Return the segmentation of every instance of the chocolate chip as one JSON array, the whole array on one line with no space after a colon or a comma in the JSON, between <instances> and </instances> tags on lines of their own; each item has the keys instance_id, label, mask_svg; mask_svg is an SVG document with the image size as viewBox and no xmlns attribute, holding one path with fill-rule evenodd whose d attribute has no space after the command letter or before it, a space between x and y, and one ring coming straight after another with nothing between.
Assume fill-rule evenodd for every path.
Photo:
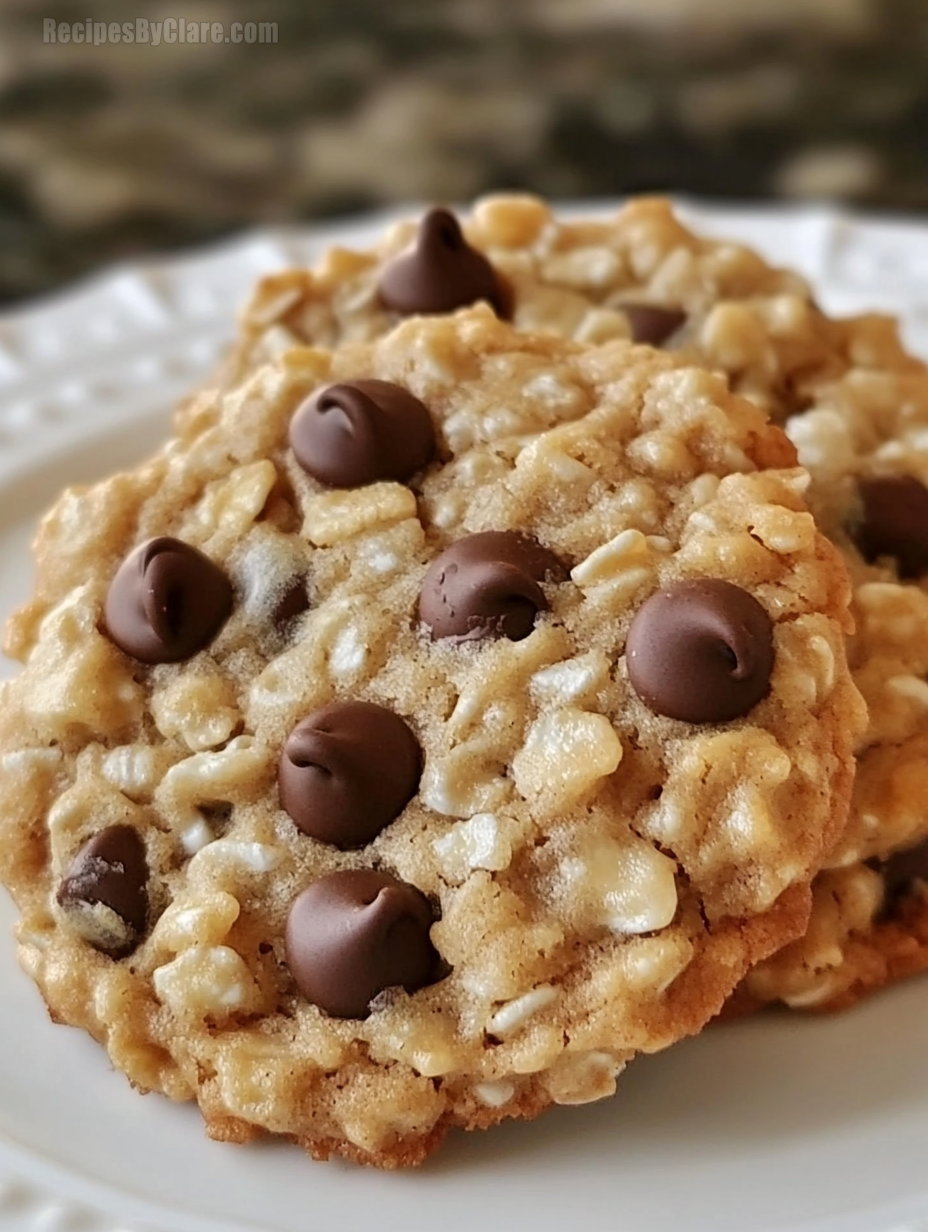
<instances>
[{"instance_id":1,"label":"chocolate chip","mask_svg":"<svg viewBox=\"0 0 928 1232\"><path fill-rule=\"evenodd\" d=\"M385 873L367 869L332 873L311 884L293 901L286 924L286 961L301 993L331 1016L343 1018L366 1018L372 1000L386 988L400 986L412 993L435 979L438 957L428 937L433 917L427 899L418 889Z\"/></svg>"},{"instance_id":2,"label":"chocolate chip","mask_svg":"<svg viewBox=\"0 0 928 1232\"><path fill-rule=\"evenodd\" d=\"M355 701L330 703L302 720L289 734L279 762L278 782L281 805L303 833L342 849L366 845L397 817L418 789L422 760L418 741L406 723L392 711L372 703Z\"/></svg>"},{"instance_id":3,"label":"chocolate chip","mask_svg":"<svg viewBox=\"0 0 928 1232\"><path fill-rule=\"evenodd\" d=\"M486 257L468 244L454 215L445 209L436 208L429 211L421 221L417 237L412 247L392 260L383 271L379 287L380 298L388 308L402 314L428 314L447 313L482 300L487 301L501 318L508 318L510 314L508 291Z\"/></svg>"},{"instance_id":4,"label":"chocolate chip","mask_svg":"<svg viewBox=\"0 0 928 1232\"><path fill-rule=\"evenodd\" d=\"M120 824L106 828L92 838L81 848L60 885L56 897L77 931L98 949L114 957L120 957L134 948L146 927L148 908L147 885L149 874L143 842L137 830L127 825Z\"/></svg>"},{"instance_id":5,"label":"chocolate chip","mask_svg":"<svg viewBox=\"0 0 928 1232\"><path fill-rule=\"evenodd\" d=\"M549 605L539 584L546 579L557 582L565 580L566 571L556 556L529 537L513 531L490 531L471 535L456 542L433 561L424 578L419 599L419 611L422 621L430 628L433 639L453 638L458 641L504 636L515 642L531 634L538 611L546 611Z\"/></svg>"},{"instance_id":6,"label":"chocolate chip","mask_svg":"<svg viewBox=\"0 0 928 1232\"><path fill-rule=\"evenodd\" d=\"M619 306L627 318L633 342L659 347L684 324L688 316L682 310L643 303L624 303Z\"/></svg>"},{"instance_id":7,"label":"chocolate chip","mask_svg":"<svg viewBox=\"0 0 928 1232\"><path fill-rule=\"evenodd\" d=\"M309 601L306 578L300 578L284 591L274 609L273 616L274 624L283 625L309 609Z\"/></svg>"},{"instance_id":8,"label":"chocolate chip","mask_svg":"<svg viewBox=\"0 0 928 1232\"><path fill-rule=\"evenodd\" d=\"M655 713L692 723L723 723L744 715L769 692L774 656L772 623L764 608L747 592L725 580L699 579L680 582L651 596L638 611L629 630L626 647L627 668L632 685L645 704Z\"/></svg>"},{"instance_id":9,"label":"chocolate chip","mask_svg":"<svg viewBox=\"0 0 928 1232\"><path fill-rule=\"evenodd\" d=\"M928 490L918 479L908 476L861 479L859 489L863 510L862 519L852 530L853 537L863 556L870 562L884 556L896 559L900 577L913 578L928 573Z\"/></svg>"},{"instance_id":10,"label":"chocolate chip","mask_svg":"<svg viewBox=\"0 0 928 1232\"><path fill-rule=\"evenodd\" d=\"M907 850L895 852L877 866L883 878L887 899L900 899L912 890L918 881L928 883L928 838L917 845Z\"/></svg>"},{"instance_id":11,"label":"chocolate chip","mask_svg":"<svg viewBox=\"0 0 928 1232\"><path fill-rule=\"evenodd\" d=\"M105 604L104 621L109 636L123 651L143 663L170 663L186 660L210 643L231 613L233 598L232 586L222 569L194 547L171 537L158 537L143 543L124 560L111 583Z\"/></svg>"},{"instance_id":12,"label":"chocolate chip","mask_svg":"<svg viewBox=\"0 0 928 1232\"><path fill-rule=\"evenodd\" d=\"M435 453L435 433L429 412L422 402L401 386L381 380L367 379L330 385L316 392L299 407L290 424L289 438L295 457L303 469L314 478L330 486L342 488L359 486L382 480L405 481L429 462Z\"/></svg>"}]
</instances>

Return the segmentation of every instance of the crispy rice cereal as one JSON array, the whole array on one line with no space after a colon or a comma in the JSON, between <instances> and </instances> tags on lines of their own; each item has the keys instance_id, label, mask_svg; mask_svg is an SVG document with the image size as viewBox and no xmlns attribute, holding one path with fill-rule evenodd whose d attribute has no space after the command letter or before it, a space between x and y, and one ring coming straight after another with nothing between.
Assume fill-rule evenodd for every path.
<instances>
[{"instance_id":1,"label":"crispy rice cereal","mask_svg":"<svg viewBox=\"0 0 928 1232\"><path fill-rule=\"evenodd\" d=\"M292 346L231 390L202 393L180 415L178 436L138 470L62 496L38 534L36 596L10 622L7 644L24 668L0 689L0 868L22 911L19 954L57 1019L88 1029L138 1088L198 1101L213 1137L242 1142L263 1131L290 1136L318 1158L334 1152L386 1167L419 1162L454 1124L471 1128L609 1095L625 1062L701 1029L750 966L800 934L808 918L809 882L843 829L862 709L844 660L849 590L839 555L817 531L802 499L807 479L784 435L715 376L624 339L593 347L513 331L483 306L451 316L412 319L376 341L334 351ZM361 388L387 415L421 400L435 435L434 461L411 476L326 488L296 462L306 410L334 380L347 417ZM663 713L662 658L707 674L704 712L689 722ZM636 679L650 686L648 705L630 682L624 647L634 617L643 648ZM743 713L719 719L736 675L754 690ZM644 616L646 602L670 595L678 615ZM372 800L381 811L373 836L338 826L369 826ZM365 742L368 721L393 751Z\"/></svg>"}]
</instances>

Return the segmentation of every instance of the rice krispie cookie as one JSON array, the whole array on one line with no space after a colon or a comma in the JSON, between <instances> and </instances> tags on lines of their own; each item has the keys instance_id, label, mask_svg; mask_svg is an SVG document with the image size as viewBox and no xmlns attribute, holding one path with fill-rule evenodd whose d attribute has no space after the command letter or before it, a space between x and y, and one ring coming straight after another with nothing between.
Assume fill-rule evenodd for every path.
<instances>
[{"instance_id":1,"label":"rice krispie cookie","mask_svg":"<svg viewBox=\"0 0 928 1232\"><path fill-rule=\"evenodd\" d=\"M633 200L611 220L564 222L533 197L497 197L479 201L461 229L447 211L433 210L421 221L395 227L375 252L332 251L314 271L288 271L264 280L245 314L241 339L226 373L231 380L295 340L373 337L407 311L433 312L481 296L520 327L586 340L631 335L724 373L733 387L786 426L813 478L810 500L823 527L841 548L855 580L853 666L873 719L861 746L851 825L817 888L810 936L752 976L744 1004L778 999L796 1006L836 1007L900 974L928 966L928 911L916 882L895 875L896 858L928 838L925 771L928 740L928 601L921 580L928 566L928 374L901 346L894 321L875 314L834 321L818 310L807 284L790 270L773 269L745 246L696 236L679 222L667 201Z\"/></svg>"},{"instance_id":2,"label":"rice krispie cookie","mask_svg":"<svg viewBox=\"0 0 928 1232\"><path fill-rule=\"evenodd\" d=\"M844 659L849 585L839 555L817 531L801 497L807 481L785 436L715 376L625 340L594 347L515 332L483 305L454 315L411 319L377 341L331 351L293 346L232 390L202 393L180 415L178 436L145 466L62 497L39 531L35 598L10 621L7 645L24 667L0 692L0 868L21 909L20 956L57 1019L88 1029L138 1088L198 1100L212 1136L241 1142L262 1131L290 1136L319 1158L334 1152L386 1167L419 1162L454 1124L471 1128L609 1095L625 1062L701 1029L751 965L799 935L807 922L810 880L843 829L862 708Z\"/></svg>"}]
</instances>

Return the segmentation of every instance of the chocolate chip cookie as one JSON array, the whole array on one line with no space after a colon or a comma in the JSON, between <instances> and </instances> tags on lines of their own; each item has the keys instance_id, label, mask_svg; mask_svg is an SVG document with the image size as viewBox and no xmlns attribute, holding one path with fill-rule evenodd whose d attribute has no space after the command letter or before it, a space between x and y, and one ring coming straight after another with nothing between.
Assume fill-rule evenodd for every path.
<instances>
[{"instance_id":1,"label":"chocolate chip cookie","mask_svg":"<svg viewBox=\"0 0 928 1232\"><path fill-rule=\"evenodd\" d=\"M611 220L561 220L542 201L529 197L484 198L462 221L440 207L390 229L376 249L365 252L332 249L315 268L284 271L263 279L245 310L239 343L225 373L230 380L294 344L326 345L378 337L409 314L446 312L482 300L521 330L548 333L582 342L600 342L622 337L687 354L695 363L725 372L734 390L752 399L779 422L808 407L822 381L852 368L891 367L895 371L916 372L919 365L905 353L890 322L874 314L849 323L834 321L817 309L809 284L789 269L773 269L746 246L693 235L663 199L634 199Z\"/></svg>"},{"instance_id":2,"label":"chocolate chip cookie","mask_svg":"<svg viewBox=\"0 0 928 1232\"><path fill-rule=\"evenodd\" d=\"M0 689L1 870L21 909L20 954L56 1019L88 1029L138 1088L197 1100L213 1137L242 1142L263 1131L288 1136L318 1158L335 1152L387 1168L420 1161L452 1126L475 1128L609 1095L625 1062L701 1029L751 965L801 934L809 914L809 883L844 827L862 708L845 661L849 587L840 556L815 527L789 440L717 376L622 339L594 346L513 330L484 302L451 315L414 316L374 341L288 349L232 387L201 393L178 416L178 435L139 469L62 496L38 534L36 596L9 624L7 643L24 668Z\"/></svg>"},{"instance_id":3,"label":"chocolate chip cookie","mask_svg":"<svg viewBox=\"0 0 928 1232\"><path fill-rule=\"evenodd\" d=\"M893 321L875 314L835 321L819 310L805 281L787 269L774 269L743 245L698 237L678 221L666 200L634 200L609 221L561 221L542 202L530 197L497 197L478 202L462 226L441 209L391 231L373 253L332 251L314 271L289 271L264 281L245 314L241 341L226 371L230 381L294 341L375 337L406 312L435 312L433 283L445 278L444 306L482 298L518 327L586 341L629 336L724 373L732 387L787 427L813 480L809 498L821 523L841 549L855 580L854 676L871 709L871 726L860 747L858 781L849 831L833 857L835 870L820 881L810 937L752 976L750 1001L783 1000L792 1005L837 1006L901 972L928 965L928 910L918 884L884 876L883 866L928 838L923 767L928 737L928 610L922 580L928 570L928 379L923 365L905 352ZM901 948L902 964L886 957Z\"/></svg>"},{"instance_id":4,"label":"chocolate chip cookie","mask_svg":"<svg viewBox=\"0 0 928 1232\"><path fill-rule=\"evenodd\" d=\"M869 709L869 727L858 751L858 767L848 828L815 887L812 923L807 935L751 974L733 1007L742 1009L777 1000L798 1008L840 1009L889 982L928 968L927 817L924 805L928 784L928 522L922 518L928 503L928 373L895 367L871 353L871 369L849 366L842 376L822 382L808 411L785 424L814 478L809 495L821 526L839 546L852 574L856 630L847 647L853 675ZM868 328L851 322L847 333L861 348Z\"/></svg>"}]
</instances>

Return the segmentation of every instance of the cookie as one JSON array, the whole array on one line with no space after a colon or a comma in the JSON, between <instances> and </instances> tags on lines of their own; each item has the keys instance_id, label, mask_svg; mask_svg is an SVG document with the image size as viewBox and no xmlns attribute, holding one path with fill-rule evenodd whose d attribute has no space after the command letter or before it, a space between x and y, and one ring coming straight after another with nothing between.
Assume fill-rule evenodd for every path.
<instances>
[{"instance_id":1,"label":"cookie","mask_svg":"<svg viewBox=\"0 0 928 1232\"><path fill-rule=\"evenodd\" d=\"M785 424L814 477L810 495L819 523L840 547L853 579L856 630L847 647L854 678L867 703L870 724L857 756L858 767L848 827L815 889L812 924L807 935L750 975L735 1007L741 1009L776 1001L799 1008L838 1009L895 980L928 969L925 884L928 821L923 804L928 786L928 612L926 533L920 515L928 503L928 373L896 369L889 365L865 371L850 366L843 377L823 382L809 411Z\"/></svg>"},{"instance_id":2,"label":"cookie","mask_svg":"<svg viewBox=\"0 0 928 1232\"><path fill-rule=\"evenodd\" d=\"M753 970L725 1005L722 1018L739 1017L778 1002L796 1010L833 1011L846 1009L887 985L928 971L928 844L924 840L913 849L901 849L883 858L821 873L813 883L813 907L807 934Z\"/></svg>"},{"instance_id":3,"label":"cookie","mask_svg":"<svg viewBox=\"0 0 928 1232\"><path fill-rule=\"evenodd\" d=\"M823 381L860 368L916 373L920 365L905 354L891 321L873 314L848 323L833 321L818 309L807 281L788 269L773 269L745 245L695 236L675 216L669 203L660 199L634 199L611 220L562 220L535 197L499 196L480 200L462 221L441 208L391 228L374 250L362 252L336 248L325 253L314 270L290 269L263 279L243 313L239 341L224 373L230 382L294 344L330 345L376 338L409 314L450 310L483 299L518 329L595 343L623 337L687 355L694 363L726 373L732 387L780 421L809 407ZM484 263L482 282L462 269L462 248ZM447 289L440 310L425 283L444 279ZM396 282L402 282L405 298L396 299Z\"/></svg>"},{"instance_id":4,"label":"cookie","mask_svg":"<svg viewBox=\"0 0 928 1232\"><path fill-rule=\"evenodd\" d=\"M731 386L787 428L812 476L810 501L822 526L840 548L855 581L854 615L858 628L851 650L855 679L870 706L871 725L859 748L859 771L849 829L832 859L835 869L818 887L810 937L752 976L744 1004L778 999L795 1006L839 1006L855 990L877 987L902 966L884 963L885 952L918 909L918 893L888 887L880 866L928 838L924 765L928 730L928 604L921 580L928 568L928 379L923 365L905 352L893 320L874 314L834 321L818 309L807 283L789 270L772 268L745 246L694 235L675 216L667 201L633 200L610 221L561 221L538 199L509 197L479 201L459 232L444 229L445 249L435 245L435 211L422 222L399 225L373 253L332 251L314 271L288 271L263 282L245 313L241 339L225 374L231 381L294 340L375 337L414 302L395 303L382 290L399 276L415 288L424 268L443 272L461 297L476 292L476 284L455 281L457 252L465 241L490 265L500 289L493 300L485 274L482 294L518 326L583 340L630 336L724 373Z\"/></svg>"},{"instance_id":5,"label":"cookie","mask_svg":"<svg viewBox=\"0 0 928 1232\"><path fill-rule=\"evenodd\" d=\"M374 342L288 350L232 389L202 392L182 412L177 437L139 469L64 495L41 525L35 598L11 620L7 641L24 668L0 693L1 870L20 907L20 957L57 1019L89 1030L136 1087L199 1102L212 1137L242 1142L263 1131L288 1136L318 1158L335 1152L386 1168L419 1162L452 1126L475 1128L609 1095L625 1062L702 1029L750 966L801 934L809 916L810 881L843 828L862 710L846 664L848 577L802 501L807 479L783 433L715 376L623 339L595 347L516 331L481 304L454 314L412 318Z\"/></svg>"}]
</instances>

